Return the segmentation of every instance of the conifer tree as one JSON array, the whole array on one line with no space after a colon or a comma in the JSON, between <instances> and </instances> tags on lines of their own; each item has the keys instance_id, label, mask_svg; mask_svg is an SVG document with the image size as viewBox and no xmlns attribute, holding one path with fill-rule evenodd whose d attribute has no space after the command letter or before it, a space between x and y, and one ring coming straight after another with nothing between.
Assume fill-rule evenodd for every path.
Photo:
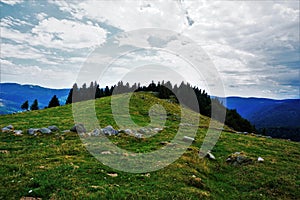
<instances>
[{"instance_id":1,"label":"conifer tree","mask_svg":"<svg viewBox=\"0 0 300 200\"><path fill-rule=\"evenodd\" d=\"M37 99L36 98L30 107L30 110L39 110L38 103Z\"/></svg>"},{"instance_id":2,"label":"conifer tree","mask_svg":"<svg viewBox=\"0 0 300 200\"><path fill-rule=\"evenodd\" d=\"M30 109L29 108L29 104L27 99L21 106L21 109L26 110Z\"/></svg>"},{"instance_id":3,"label":"conifer tree","mask_svg":"<svg viewBox=\"0 0 300 200\"><path fill-rule=\"evenodd\" d=\"M54 95L50 101L48 105L48 108L59 106L60 106L59 100L58 99L56 95Z\"/></svg>"}]
</instances>

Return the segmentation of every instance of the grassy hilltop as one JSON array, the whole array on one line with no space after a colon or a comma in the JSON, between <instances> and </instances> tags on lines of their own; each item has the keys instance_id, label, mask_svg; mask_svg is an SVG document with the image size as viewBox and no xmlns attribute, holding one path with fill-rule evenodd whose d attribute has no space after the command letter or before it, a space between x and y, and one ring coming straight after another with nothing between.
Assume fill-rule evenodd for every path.
<instances>
[{"instance_id":1,"label":"grassy hilltop","mask_svg":"<svg viewBox=\"0 0 300 200\"><path fill-rule=\"evenodd\" d=\"M58 126L61 131L47 135L30 136L25 133L21 136L15 136L9 133L0 133L0 199L19 199L23 197L38 197L44 199L296 199L300 197L300 145L296 142L245 135L231 133L230 129L226 126L212 152L217 160L203 159L198 158L198 152L205 136L210 119L199 115L200 123L195 141L177 161L158 171L141 174L132 174L114 170L102 164L88 152L76 133L62 131L71 128L74 123L72 112L72 104L43 110L27 112L11 115L0 116L0 128L11 124L17 129L25 131L29 128L39 128L54 125ZM177 104L164 100L159 99L149 93L136 93L132 98L130 104L130 111L132 119L140 126L146 126L149 122L148 110L152 105L158 103L164 106L167 111L167 119L166 126L163 131L148 139L139 139L123 134L109 137L112 142L120 147L129 150L134 154L154 151L162 147L162 141L170 141L176 132L180 122L180 108ZM111 113L110 96L95 100L97 116L101 127L111 125L118 130ZM249 158L253 159L253 162L240 165L233 165L226 162L227 157L235 152L242 152ZM261 163L256 161L258 157L262 157L265 161ZM190 115L198 115L190 110ZM85 104L85 101L78 104ZM118 98L123 98L122 94Z\"/></svg>"}]
</instances>

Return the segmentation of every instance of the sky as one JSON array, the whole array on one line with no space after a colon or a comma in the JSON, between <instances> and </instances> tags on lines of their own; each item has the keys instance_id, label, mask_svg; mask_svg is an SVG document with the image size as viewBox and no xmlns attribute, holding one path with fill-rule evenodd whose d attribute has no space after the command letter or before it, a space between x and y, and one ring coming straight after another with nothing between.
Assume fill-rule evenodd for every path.
<instances>
[{"instance_id":1,"label":"sky","mask_svg":"<svg viewBox=\"0 0 300 200\"><path fill-rule=\"evenodd\" d=\"M153 80L169 79L174 82L184 80L205 89L212 95L220 96L262 97L279 99L300 98L300 76L299 1L188 1L184 0L174 1L98 1L82 0L78 1L50 0L35 1L31 0L0 0L1 34L1 82L14 82L22 84L32 84L52 88L69 88L84 75L84 70L88 69L90 77L95 78L102 85L113 85L119 80L132 81L136 80L146 84ZM101 75L103 65L108 66Z\"/></svg>"}]
</instances>

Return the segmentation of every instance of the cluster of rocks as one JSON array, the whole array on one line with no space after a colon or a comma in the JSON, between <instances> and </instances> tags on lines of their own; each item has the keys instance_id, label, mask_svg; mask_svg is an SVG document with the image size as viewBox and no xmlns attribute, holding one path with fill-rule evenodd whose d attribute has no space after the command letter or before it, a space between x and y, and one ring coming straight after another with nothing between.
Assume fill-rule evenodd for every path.
<instances>
[{"instance_id":1,"label":"cluster of rocks","mask_svg":"<svg viewBox=\"0 0 300 200\"><path fill-rule=\"evenodd\" d=\"M50 126L41 128L29 128L27 131L28 134L31 135L35 135L35 137L38 133L45 134L52 134L50 133L59 131L59 128L57 126L53 125Z\"/></svg>"},{"instance_id":2,"label":"cluster of rocks","mask_svg":"<svg viewBox=\"0 0 300 200\"><path fill-rule=\"evenodd\" d=\"M227 157L226 161L228 164L232 164L234 166L248 164L250 164L254 162L254 159L253 159L249 157L243 152L236 152L231 154ZM209 151L206 155L205 157L210 158L208 159L214 160L216 159L214 155ZM264 159L262 157L258 157L257 160L257 162L264 162Z\"/></svg>"},{"instance_id":3,"label":"cluster of rocks","mask_svg":"<svg viewBox=\"0 0 300 200\"><path fill-rule=\"evenodd\" d=\"M253 161L253 159L248 157L248 156L244 155L246 154L242 152L236 152L228 156L228 159L227 157L226 162L231 164L235 166L237 165L248 164L252 163Z\"/></svg>"},{"instance_id":4,"label":"cluster of rocks","mask_svg":"<svg viewBox=\"0 0 300 200\"><path fill-rule=\"evenodd\" d=\"M24 134L23 133L23 131L21 130L15 130L13 126L11 125L9 125L2 128L2 130L3 133L12 133L17 136L20 135Z\"/></svg>"},{"instance_id":5,"label":"cluster of rocks","mask_svg":"<svg viewBox=\"0 0 300 200\"><path fill-rule=\"evenodd\" d=\"M70 130L70 131L79 133L81 136L90 137L90 136L97 137L103 135L110 136L115 135L119 135L120 133L124 133L128 135L133 136L137 138L143 138L150 134L157 133L163 130L162 128L143 128L136 130L129 129L119 130L114 129L111 125L104 127L106 128L96 129L92 130L94 131L88 132L86 129L83 124L75 124Z\"/></svg>"},{"instance_id":6,"label":"cluster of rocks","mask_svg":"<svg viewBox=\"0 0 300 200\"><path fill-rule=\"evenodd\" d=\"M267 136L259 134L244 132L235 132L233 133L244 135L249 135L259 137L271 139L272 137L271 136Z\"/></svg>"},{"instance_id":7,"label":"cluster of rocks","mask_svg":"<svg viewBox=\"0 0 300 200\"><path fill-rule=\"evenodd\" d=\"M30 135L36 135L40 133L43 134L49 134L56 131L59 131L59 128L56 126L52 125L52 126L40 128L29 128L26 132ZM12 133L17 136L19 136L23 135L23 131L21 130L15 130L13 126L11 125L7 125L9 126L6 126L1 129L3 133Z\"/></svg>"},{"instance_id":8,"label":"cluster of rocks","mask_svg":"<svg viewBox=\"0 0 300 200\"><path fill-rule=\"evenodd\" d=\"M144 138L150 135L152 135L162 131L164 129L160 128L141 128L137 130L127 129L121 130L117 130L115 129L110 125L100 129L94 129L93 131L89 132L87 130L84 126L83 124L75 124L70 130L66 130L61 132L75 132L83 136L87 137L92 136L96 137L102 135L110 136L115 135L117 135L121 133L124 133L137 138ZM30 128L26 131L29 135L33 135L35 136L39 134L51 134L51 133L59 131L59 127L53 125L52 126L40 128ZM14 128L11 124L7 126L2 128L2 132L13 133L16 135L22 135L24 131L20 130L14 130Z\"/></svg>"}]
</instances>

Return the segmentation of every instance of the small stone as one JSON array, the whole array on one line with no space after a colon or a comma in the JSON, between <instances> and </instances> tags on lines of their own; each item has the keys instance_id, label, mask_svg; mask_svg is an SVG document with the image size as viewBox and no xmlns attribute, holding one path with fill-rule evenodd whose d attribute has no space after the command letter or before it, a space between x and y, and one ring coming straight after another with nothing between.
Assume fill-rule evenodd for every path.
<instances>
[{"instance_id":1,"label":"small stone","mask_svg":"<svg viewBox=\"0 0 300 200\"><path fill-rule=\"evenodd\" d=\"M262 157L258 157L257 161L260 162L264 162L264 159Z\"/></svg>"},{"instance_id":2,"label":"small stone","mask_svg":"<svg viewBox=\"0 0 300 200\"><path fill-rule=\"evenodd\" d=\"M0 153L7 154L10 152L7 150L0 150Z\"/></svg>"},{"instance_id":3,"label":"small stone","mask_svg":"<svg viewBox=\"0 0 300 200\"><path fill-rule=\"evenodd\" d=\"M51 126L49 126L48 129L50 129L52 132L59 131L59 128L57 126L53 125Z\"/></svg>"},{"instance_id":4,"label":"small stone","mask_svg":"<svg viewBox=\"0 0 300 200\"><path fill-rule=\"evenodd\" d=\"M42 200L42 198L28 197L23 197L19 200Z\"/></svg>"},{"instance_id":5,"label":"small stone","mask_svg":"<svg viewBox=\"0 0 300 200\"><path fill-rule=\"evenodd\" d=\"M27 130L27 132L29 135L33 135L37 133L39 129L38 129L31 128Z\"/></svg>"},{"instance_id":6,"label":"small stone","mask_svg":"<svg viewBox=\"0 0 300 200\"><path fill-rule=\"evenodd\" d=\"M101 135L101 131L98 129L94 129L92 133L91 132L91 136L97 137Z\"/></svg>"},{"instance_id":7,"label":"small stone","mask_svg":"<svg viewBox=\"0 0 300 200\"><path fill-rule=\"evenodd\" d=\"M158 132L160 132L164 129L160 128L154 128L153 131Z\"/></svg>"},{"instance_id":8,"label":"small stone","mask_svg":"<svg viewBox=\"0 0 300 200\"><path fill-rule=\"evenodd\" d=\"M130 129L125 129L124 132L125 133L129 135L133 134L133 131Z\"/></svg>"},{"instance_id":9,"label":"small stone","mask_svg":"<svg viewBox=\"0 0 300 200\"><path fill-rule=\"evenodd\" d=\"M24 135L22 133L24 132L21 130L14 130L14 134L15 136L19 136Z\"/></svg>"},{"instance_id":10,"label":"small stone","mask_svg":"<svg viewBox=\"0 0 300 200\"><path fill-rule=\"evenodd\" d=\"M113 177L117 177L119 175L116 173L109 173L106 175Z\"/></svg>"},{"instance_id":11,"label":"small stone","mask_svg":"<svg viewBox=\"0 0 300 200\"><path fill-rule=\"evenodd\" d=\"M51 132L51 130L47 128L39 128L41 129L37 130L43 134L50 134Z\"/></svg>"},{"instance_id":12,"label":"small stone","mask_svg":"<svg viewBox=\"0 0 300 200\"><path fill-rule=\"evenodd\" d=\"M123 153L122 155L126 157L130 156L129 155L128 153Z\"/></svg>"},{"instance_id":13,"label":"small stone","mask_svg":"<svg viewBox=\"0 0 300 200\"><path fill-rule=\"evenodd\" d=\"M75 132L80 134L85 133L87 132L83 124L77 124L73 126L70 130L70 131Z\"/></svg>"},{"instance_id":14,"label":"small stone","mask_svg":"<svg viewBox=\"0 0 300 200\"><path fill-rule=\"evenodd\" d=\"M170 143L167 141L163 141L159 143L162 145L168 145Z\"/></svg>"},{"instance_id":15,"label":"small stone","mask_svg":"<svg viewBox=\"0 0 300 200\"><path fill-rule=\"evenodd\" d=\"M215 160L216 159L214 155L210 152L207 152L206 158L207 157L210 159Z\"/></svg>"},{"instance_id":16,"label":"small stone","mask_svg":"<svg viewBox=\"0 0 300 200\"><path fill-rule=\"evenodd\" d=\"M138 130L139 133L144 134L148 133L149 132L146 128L142 128Z\"/></svg>"},{"instance_id":17,"label":"small stone","mask_svg":"<svg viewBox=\"0 0 300 200\"><path fill-rule=\"evenodd\" d=\"M137 133L136 132L135 137L139 139L143 138L143 134Z\"/></svg>"},{"instance_id":18,"label":"small stone","mask_svg":"<svg viewBox=\"0 0 300 200\"><path fill-rule=\"evenodd\" d=\"M6 127L2 128L2 130L3 133L11 132L11 129L10 129Z\"/></svg>"},{"instance_id":19,"label":"small stone","mask_svg":"<svg viewBox=\"0 0 300 200\"><path fill-rule=\"evenodd\" d=\"M12 130L15 128L11 125L5 126L9 129Z\"/></svg>"},{"instance_id":20,"label":"small stone","mask_svg":"<svg viewBox=\"0 0 300 200\"><path fill-rule=\"evenodd\" d=\"M194 140L195 139L187 136L184 136L183 139L183 141L188 142L193 142Z\"/></svg>"},{"instance_id":21,"label":"small stone","mask_svg":"<svg viewBox=\"0 0 300 200\"><path fill-rule=\"evenodd\" d=\"M106 155L113 154L109 151L105 151L101 152L101 154Z\"/></svg>"},{"instance_id":22,"label":"small stone","mask_svg":"<svg viewBox=\"0 0 300 200\"><path fill-rule=\"evenodd\" d=\"M113 128L113 127L109 125L110 126L104 127L106 128L101 129L101 132L105 135L111 136L112 135L118 135L119 132Z\"/></svg>"}]
</instances>

